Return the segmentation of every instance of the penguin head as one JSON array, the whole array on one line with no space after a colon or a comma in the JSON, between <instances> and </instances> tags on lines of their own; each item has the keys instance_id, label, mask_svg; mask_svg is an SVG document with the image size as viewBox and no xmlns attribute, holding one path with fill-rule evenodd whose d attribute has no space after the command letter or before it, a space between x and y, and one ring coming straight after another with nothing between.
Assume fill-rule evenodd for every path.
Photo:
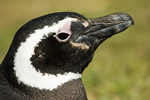
<instances>
[{"instance_id":1,"label":"penguin head","mask_svg":"<svg viewBox=\"0 0 150 100\"><path fill-rule=\"evenodd\" d=\"M16 34L13 41L9 51L9 55L11 55L13 59L13 67L14 73L18 81L31 86L37 87L41 89L46 89L46 82L49 86L49 83L45 80L49 80L50 75L52 80L53 75L57 77L59 76L63 79L63 83L69 81L61 75L68 75L69 79L81 78L81 74L88 65L92 59L95 51L98 46L104 41L108 38L118 33L123 31L133 24L133 20L129 15L122 13L117 13L97 18L87 18L79 14L71 12L58 12L60 13L55 13L43 16L32 20L27 23L20 28ZM47 88L51 90L54 88ZM54 80L58 80L55 77ZM57 85L57 82L53 83ZM40 86L37 84L39 82ZM35 82L32 80L36 80ZM53 86L56 87L58 86Z\"/></svg>"}]
</instances>

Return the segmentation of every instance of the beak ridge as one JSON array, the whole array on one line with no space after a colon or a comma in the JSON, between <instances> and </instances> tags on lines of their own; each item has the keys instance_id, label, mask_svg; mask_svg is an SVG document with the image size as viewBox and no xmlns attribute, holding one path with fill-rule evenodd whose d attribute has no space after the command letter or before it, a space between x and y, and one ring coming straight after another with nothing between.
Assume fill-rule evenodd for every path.
<instances>
[{"instance_id":1,"label":"beak ridge","mask_svg":"<svg viewBox=\"0 0 150 100\"><path fill-rule=\"evenodd\" d=\"M132 17L125 13L113 13L115 14L111 14L103 17L96 18L92 18L88 19L89 23L89 26L87 28L86 32L85 32L87 35L96 37L101 39L104 38L102 39L107 39L107 38L112 36L113 35L121 32L125 30L130 26L134 24L134 22L132 18Z\"/></svg>"}]
</instances>

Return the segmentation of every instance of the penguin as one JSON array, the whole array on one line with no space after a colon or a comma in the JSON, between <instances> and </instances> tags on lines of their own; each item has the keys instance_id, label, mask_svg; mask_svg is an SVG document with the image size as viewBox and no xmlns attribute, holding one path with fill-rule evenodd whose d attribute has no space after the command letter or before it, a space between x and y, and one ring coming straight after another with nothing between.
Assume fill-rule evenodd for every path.
<instances>
[{"instance_id":1,"label":"penguin","mask_svg":"<svg viewBox=\"0 0 150 100\"><path fill-rule=\"evenodd\" d=\"M0 66L0 100L88 100L86 93L81 77L84 70L92 60L94 53L99 45L112 36L125 30L129 27L134 23L132 17L125 13L115 13L107 15L103 17L93 18L87 18L80 14L73 12L58 12L46 15L33 19L22 26L16 33L7 54L6 55Z\"/></svg>"}]
</instances>

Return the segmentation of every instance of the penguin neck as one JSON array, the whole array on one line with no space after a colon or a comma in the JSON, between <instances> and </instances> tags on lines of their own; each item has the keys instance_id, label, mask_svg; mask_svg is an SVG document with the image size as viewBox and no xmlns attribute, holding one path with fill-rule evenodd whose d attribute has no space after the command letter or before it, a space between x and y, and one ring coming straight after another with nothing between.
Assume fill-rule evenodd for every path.
<instances>
[{"instance_id":1,"label":"penguin neck","mask_svg":"<svg viewBox=\"0 0 150 100\"><path fill-rule=\"evenodd\" d=\"M72 79L64 83L61 83L63 84L57 86L56 88L52 87L50 91L50 88L46 89L39 89L39 87L35 87L27 85L21 82L19 83L15 83L19 81L18 80L14 74L15 73L9 73L8 82L9 86L16 88L14 89L13 89L15 94L16 89L18 92L18 90L20 91L19 94L21 95L25 95L29 97L30 99L39 100L49 100L50 97L53 100L63 100L61 99L65 97L65 99L70 100L87 100L87 98L84 86L83 85L81 78L76 79ZM55 79L50 82L46 82L49 86L54 85L54 83ZM11 66L4 66L8 68L7 69ZM10 77L11 79L11 80L9 79ZM6 71L7 72L8 74L8 71ZM57 84L56 82L55 85L56 84Z\"/></svg>"},{"instance_id":2,"label":"penguin neck","mask_svg":"<svg viewBox=\"0 0 150 100\"><path fill-rule=\"evenodd\" d=\"M84 86L83 87L82 80L80 79L74 79L74 80L67 82L64 84L60 86L56 89L50 90L52 91L48 90L40 90L36 88L33 88L26 86L26 88L21 88L23 92L27 95L28 95L32 98L36 99L37 100L50 100L48 99L55 100L62 100L64 98L66 100L87 100L87 98Z\"/></svg>"}]
</instances>

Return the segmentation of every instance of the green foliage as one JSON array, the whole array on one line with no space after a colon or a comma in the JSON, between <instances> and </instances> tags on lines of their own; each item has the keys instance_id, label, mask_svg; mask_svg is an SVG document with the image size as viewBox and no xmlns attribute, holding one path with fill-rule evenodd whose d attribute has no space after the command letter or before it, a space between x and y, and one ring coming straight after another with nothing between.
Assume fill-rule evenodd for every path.
<instances>
[{"instance_id":1,"label":"green foliage","mask_svg":"<svg viewBox=\"0 0 150 100\"><path fill-rule=\"evenodd\" d=\"M124 32L112 37L103 43L97 50L93 60L90 64L88 68L85 70L82 78L87 91L89 100L149 100L150 96L150 53L150 33L149 35L150 29L150 15L149 11L150 7L150 0L143 0L139 1L135 0L104 0L94 0L90 1L84 0L75 0L77 1L70 0L66 0L62 1L58 0L46 0L42 1L38 0L21 0L23 1L15 0L11 1L5 0L0 0L0 14L1 12L0 21L0 63L7 52L8 49L15 33L19 28L21 26L26 22L33 18L49 13L60 11L73 11L78 12L88 17L94 17L101 16L112 13L117 12L125 12L130 14L133 18L136 24Z\"/></svg>"}]
</instances>

